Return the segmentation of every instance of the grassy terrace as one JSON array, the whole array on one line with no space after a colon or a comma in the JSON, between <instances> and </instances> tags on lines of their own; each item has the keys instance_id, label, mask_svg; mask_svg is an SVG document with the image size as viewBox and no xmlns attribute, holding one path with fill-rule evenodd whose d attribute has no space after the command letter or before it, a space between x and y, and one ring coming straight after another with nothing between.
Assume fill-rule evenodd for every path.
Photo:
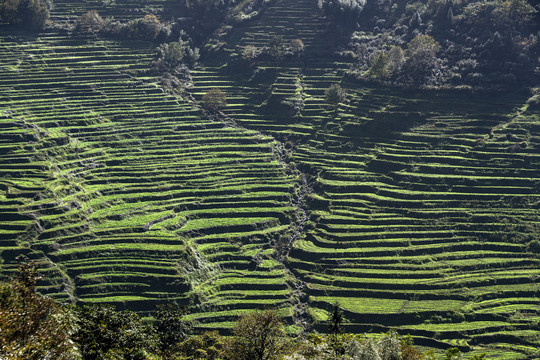
<instances>
[{"instance_id":1,"label":"grassy terrace","mask_svg":"<svg viewBox=\"0 0 540 360\"><path fill-rule=\"evenodd\" d=\"M472 347L497 341L496 352L512 346L503 344L514 340L501 336L499 332L513 334L529 347L535 347L535 340L520 330L533 329L538 310L538 257L525 251L526 244L538 236L538 214L534 207L538 200L538 138L535 132L538 115L513 115L513 108L523 100L506 98L498 108L484 106L482 96L467 98L456 95L422 101L420 95L397 98L393 93L381 107L394 108L397 115L408 102L429 115L393 132L382 132L376 121L392 123L392 113L381 116L369 93L379 100L381 91L372 89L352 90L357 84L350 83L350 104L364 102L372 105L366 110L343 105L337 118L332 118L319 134L319 141L309 141L296 148L294 160L306 166L307 171L318 174L314 186L318 191L311 202L320 209L312 214L318 225L303 240L297 242L290 258L290 267L298 269L298 275L309 283L312 306L327 312L335 301L342 302L352 329L374 323L396 326L416 336L434 337L452 344ZM491 306L476 306L487 301ZM339 125L346 118L347 125ZM380 138L372 138L375 131Z\"/></svg>"},{"instance_id":2,"label":"grassy terrace","mask_svg":"<svg viewBox=\"0 0 540 360\"><path fill-rule=\"evenodd\" d=\"M239 295L249 307L260 307L278 300L283 304L288 301L287 275L273 259L270 244L286 233L294 210L289 195L296 179L287 175L273 152L274 140L255 131L229 127L205 118L189 104L162 92L156 85L130 76L135 68L148 66L152 55L149 43L126 44L80 37L68 38L43 33L39 38L19 43L10 38L0 38L3 71L0 76L2 144L1 221L0 243L6 275L13 269L16 255L23 253L41 261L49 273L47 282L40 284L41 291L62 298L73 298L86 303L109 302L141 311L150 310L156 303L172 301L188 304L187 293L191 291L192 301L206 301L206 307L234 319L234 309L245 308L235 300ZM60 3L56 11L65 12L67 4ZM256 284L257 292L246 291ZM261 269L253 273L243 273L248 270Z\"/></svg>"},{"instance_id":3,"label":"grassy terrace","mask_svg":"<svg viewBox=\"0 0 540 360\"><path fill-rule=\"evenodd\" d=\"M523 107L527 94L493 95L404 91L372 87L344 79L347 62L333 53L315 0L276 1L258 18L232 30L223 57L214 57L193 71L194 86L191 92L198 101L210 88L221 87L229 97L224 113L234 121L234 127L205 118L192 104L164 93L147 75L136 72L147 67L153 55L149 44L136 42L123 43L45 33L38 38L0 38L0 246L3 274L10 274L20 253L42 261L49 280L40 284L40 290L60 298L75 298L83 303L109 302L145 312L159 302L195 303L197 312L188 316L199 321L200 328L230 328L238 315L254 308L277 306L291 322L303 309L318 330L327 330L324 321L336 300L344 307L348 331L395 330L413 335L419 345L482 350L500 358L520 359L538 345L540 259L526 248L539 235L539 115ZM233 63L223 67L219 61L240 52L245 45L265 46L273 34L283 35L286 42L299 37L307 47L304 56L277 62L264 60L236 71ZM282 266L276 259L272 245L293 238L298 171L306 175L311 189L303 206L310 216ZM96 4L57 1L54 18L69 21ZM335 112L324 103L324 90L336 82L348 90L348 98ZM128 11L134 3L118 0L101 14L129 19L145 13ZM139 8L160 7L165 1L154 0ZM295 104L296 108L281 105L283 101Z\"/></svg>"},{"instance_id":4,"label":"grassy terrace","mask_svg":"<svg viewBox=\"0 0 540 360\"><path fill-rule=\"evenodd\" d=\"M409 92L374 88L342 79L347 64L326 51L324 32L315 30L307 34L303 28L319 29L315 3L305 0L292 3L277 2L255 21L234 30L227 43L228 53L239 53L244 45L265 46L272 34L281 34L286 39L300 38L307 45L303 61L259 62L243 77L224 67L201 67L194 74L194 95L198 98L217 83L229 96L226 113L241 126L262 131L284 141L293 141L289 157L301 171L311 176L312 192L307 204L310 214L310 227L293 245L287 264L297 278L307 283L308 311L315 324L326 319L333 303L338 300L346 311L349 330L368 330L379 324L413 334L421 344L426 337L454 346L477 348L509 358L523 358L537 344L527 331L534 331L538 317L539 263L537 255L526 252L526 244L539 236L538 202L539 159L538 114L527 112L516 114L526 100L527 94L503 95L496 99L490 96L452 93ZM324 103L324 90L338 81L348 90L348 100L335 112ZM269 112L265 105L274 99L291 101L296 95L300 85L303 102L300 112ZM520 348L511 348L517 340L524 345Z\"/></svg>"}]
</instances>

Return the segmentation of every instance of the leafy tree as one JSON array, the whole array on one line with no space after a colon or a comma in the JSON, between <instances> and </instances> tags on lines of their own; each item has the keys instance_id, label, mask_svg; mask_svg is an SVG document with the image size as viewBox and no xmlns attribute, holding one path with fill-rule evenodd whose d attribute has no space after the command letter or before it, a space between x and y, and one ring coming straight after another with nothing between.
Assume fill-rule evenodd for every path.
<instances>
[{"instance_id":1,"label":"leafy tree","mask_svg":"<svg viewBox=\"0 0 540 360\"><path fill-rule=\"evenodd\" d=\"M456 347L452 347L454 348L450 348L445 351L445 355L444 360L459 360L463 359L463 356L459 349Z\"/></svg>"},{"instance_id":2,"label":"leafy tree","mask_svg":"<svg viewBox=\"0 0 540 360\"><path fill-rule=\"evenodd\" d=\"M187 339L192 329L192 324L181 319L187 313L187 309L174 305L166 305L168 306L159 305L154 313L155 320L153 325L158 337L160 352L169 358L174 351L177 344Z\"/></svg>"},{"instance_id":3,"label":"leafy tree","mask_svg":"<svg viewBox=\"0 0 540 360\"><path fill-rule=\"evenodd\" d=\"M418 82L421 82L433 72L437 65L438 60L436 55L440 49L440 45L429 35L418 35L409 42L407 49L405 52L406 62L405 66L409 76L414 80Z\"/></svg>"},{"instance_id":4,"label":"leafy tree","mask_svg":"<svg viewBox=\"0 0 540 360\"><path fill-rule=\"evenodd\" d=\"M147 14L143 19L139 21L138 28L139 37L143 39L152 41L155 40L160 30L161 25L160 22L155 15L151 14Z\"/></svg>"},{"instance_id":5,"label":"leafy tree","mask_svg":"<svg viewBox=\"0 0 540 360\"><path fill-rule=\"evenodd\" d=\"M494 26L500 30L510 29L515 30L529 26L532 20L534 15L537 11L529 4L527 0L509 0L502 2L503 1L495 2L496 7L491 13L491 19Z\"/></svg>"},{"instance_id":6,"label":"leafy tree","mask_svg":"<svg viewBox=\"0 0 540 360\"><path fill-rule=\"evenodd\" d=\"M281 320L275 311L269 310L249 313L242 316L237 322L233 330L234 337L230 342L227 350L226 357L231 360L270 360L279 358L287 344L287 338Z\"/></svg>"},{"instance_id":7,"label":"leafy tree","mask_svg":"<svg viewBox=\"0 0 540 360\"><path fill-rule=\"evenodd\" d=\"M389 77L391 77L399 75L405 62L405 58L403 49L398 46L393 46L386 55L386 72Z\"/></svg>"},{"instance_id":8,"label":"leafy tree","mask_svg":"<svg viewBox=\"0 0 540 360\"><path fill-rule=\"evenodd\" d=\"M370 67L368 71L368 76L374 78L378 79L382 79L386 78L388 74L387 69L387 56L385 52L381 50L374 58Z\"/></svg>"},{"instance_id":9,"label":"leafy tree","mask_svg":"<svg viewBox=\"0 0 540 360\"><path fill-rule=\"evenodd\" d=\"M247 61L251 61L258 57L260 55L261 51L256 47L252 45L246 45L242 50L242 59L246 60Z\"/></svg>"},{"instance_id":10,"label":"leafy tree","mask_svg":"<svg viewBox=\"0 0 540 360\"><path fill-rule=\"evenodd\" d=\"M298 58L304 51L305 47L303 41L300 39L293 39L290 44L289 46L293 54L297 56Z\"/></svg>"},{"instance_id":11,"label":"leafy tree","mask_svg":"<svg viewBox=\"0 0 540 360\"><path fill-rule=\"evenodd\" d=\"M183 45L179 41L160 45L157 50L157 58L155 66L159 68L163 68L171 70L180 65L185 55L185 50Z\"/></svg>"},{"instance_id":12,"label":"leafy tree","mask_svg":"<svg viewBox=\"0 0 540 360\"><path fill-rule=\"evenodd\" d=\"M98 32L101 30L105 23L103 19L96 10L90 10L82 15L77 21L76 30L84 32Z\"/></svg>"},{"instance_id":13,"label":"leafy tree","mask_svg":"<svg viewBox=\"0 0 540 360\"><path fill-rule=\"evenodd\" d=\"M180 354L189 359L195 359L216 360L222 358L225 347L225 340L221 337L217 331L212 331L210 332L204 332L203 334L195 336L191 336L179 344Z\"/></svg>"},{"instance_id":14,"label":"leafy tree","mask_svg":"<svg viewBox=\"0 0 540 360\"><path fill-rule=\"evenodd\" d=\"M331 12L338 13L352 13L357 15L361 13L364 8L366 4L366 0L319 0L319 7Z\"/></svg>"},{"instance_id":15,"label":"leafy tree","mask_svg":"<svg viewBox=\"0 0 540 360\"><path fill-rule=\"evenodd\" d=\"M37 268L34 263L25 262L19 266L18 274L11 282L0 284L0 358L4 360L35 359L78 359L79 355L76 348L71 340L71 336L75 329L73 316L68 308L55 304L52 299L35 293L35 285L40 278L37 272Z\"/></svg>"},{"instance_id":16,"label":"leafy tree","mask_svg":"<svg viewBox=\"0 0 540 360\"><path fill-rule=\"evenodd\" d=\"M269 53L275 61L281 61L285 55L285 51L283 43L283 37L278 35L274 35L270 40L268 44Z\"/></svg>"},{"instance_id":17,"label":"leafy tree","mask_svg":"<svg viewBox=\"0 0 540 360\"><path fill-rule=\"evenodd\" d=\"M202 106L206 109L211 111L215 111L219 110L223 108L227 105L225 93L221 89L217 88L213 88L206 93L202 98Z\"/></svg>"},{"instance_id":18,"label":"leafy tree","mask_svg":"<svg viewBox=\"0 0 540 360\"><path fill-rule=\"evenodd\" d=\"M325 101L330 105L332 105L336 107L342 102L346 100L346 91L338 84L332 84L329 88L325 90Z\"/></svg>"},{"instance_id":19,"label":"leafy tree","mask_svg":"<svg viewBox=\"0 0 540 360\"><path fill-rule=\"evenodd\" d=\"M131 360L142 360L148 358L155 348L157 343L157 336L151 327L143 323L142 319L135 313L130 311L116 311L112 305L94 305L77 308L78 330L74 337L80 348L84 360L120 359Z\"/></svg>"}]
</instances>

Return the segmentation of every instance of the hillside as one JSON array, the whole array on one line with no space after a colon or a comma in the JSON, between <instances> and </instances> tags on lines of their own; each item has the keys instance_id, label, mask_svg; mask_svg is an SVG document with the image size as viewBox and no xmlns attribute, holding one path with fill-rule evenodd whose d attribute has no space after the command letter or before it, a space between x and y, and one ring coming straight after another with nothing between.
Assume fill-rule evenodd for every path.
<instances>
[{"instance_id":1,"label":"hillside","mask_svg":"<svg viewBox=\"0 0 540 360\"><path fill-rule=\"evenodd\" d=\"M158 304L176 302L190 307L199 329L219 329L226 333L240 314L256 308L277 307L294 332L312 329L323 332L334 302L345 308L345 330L353 332L397 330L400 334L411 334L419 345L441 349L457 345L462 351L485 351L491 358L528 359L540 345L539 254L540 115L537 102L526 87L514 87L502 92L401 88L350 76L355 60L343 53L325 14L314 0L278 0L266 3L252 19L217 28L201 46L201 57L181 91L163 88L163 78L152 69L157 44L133 38L123 39L47 26L40 34L0 24L0 246L3 275L7 277L15 268L20 254L38 260L46 277L38 289L64 302L109 303L146 314ZM129 21L153 12L164 23L170 8L178 10L170 1L117 1L106 6L93 0L79 3L57 0L50 17L57 24L70 24L88 10L99 9L101 16ZM260 50L274 41L284 50L297 38L306 47L299 54L262 55L246 60L241 53L249 46ZM217 112L203 110L203 94L218 87L227 95L227 107ZM346 90L346 99L335 106L327 105L325 91L334 83Z\"/></svg>"}]
</instances>

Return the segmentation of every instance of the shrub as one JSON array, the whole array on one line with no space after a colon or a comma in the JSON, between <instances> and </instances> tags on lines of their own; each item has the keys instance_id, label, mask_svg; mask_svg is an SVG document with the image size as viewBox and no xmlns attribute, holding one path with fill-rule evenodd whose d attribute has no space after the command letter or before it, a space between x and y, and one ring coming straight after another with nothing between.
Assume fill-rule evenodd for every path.
<instances>
[{"instance_id":1,"label":"shrub","mask_svg":"<svg viewBox=\"0 0 540 360\"><path fill-rule=\"evenodd\" d=\"M213 88L206 93L202 98L202 106L206 109L212 111L216 111L223 108L227 105L226 96L224 92L218 88Z\"/></svg>"},{"instance_id":2,"label":"shrub","mask_svg":"<svg viewBox=\"0 0 540 360\"><path fill-rule=\"evenodd\" d=\"M540 240L531 240L527 245L527 251L532 253L539 254L540 254Z\"/></svg>"}]
</instances>

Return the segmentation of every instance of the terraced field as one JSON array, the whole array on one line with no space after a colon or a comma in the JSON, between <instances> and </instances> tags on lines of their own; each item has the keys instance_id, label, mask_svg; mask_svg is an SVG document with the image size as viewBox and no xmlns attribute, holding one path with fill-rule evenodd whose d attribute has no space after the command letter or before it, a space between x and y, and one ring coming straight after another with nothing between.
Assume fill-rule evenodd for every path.
<instances>
[{"instance_id":1,"label":"terraced field","mask_svg":"<svg viewBox=\"0 0 540 360\"><path fill-rule=\"evenodd\" d=\"M275 141L255 131L228 127L206 118L190 105L166 94L148 79L136 78L129 73L150 62L147 44L127 46L118 43L81 38L69 39L46 34L30 42L20 42L15 39L2 38L2 63L5 70L1 73L2 133L2 254L5 272L13 268L16 255L24 253L48 266L47 282L40 289L57 297L72 297L84 302L112 302L132 309L149 310L158 302L178 301L187 304L186 291L191 290L192 301L216 305L220 310L241 298L249 308L288 300L289 292L282 267L269 256L270 244L286 234L294 214L290 195L296 179L286 171L274 153ZM197 287L208 281L216 291L198 292Z\"/></svg>"},{"instance_id":2,"label":"terraced field","mask_svg":"<svg viewBox=\"0 0 540 360\"><path fill-rule=\"evenodd\" d=\"M298 281L305 284L306 309L316 329L323 331L333 303L338 302L346 309L347 328L352 331L387 330L391 328L414 335L420 344L438 347L454 345L466 350L482 348L495 357L527 357L538 347L539 275L539 255L526 251L527 244L539 238L538 188L539 178L539 114L523 106L528 94L481 95L404 91L374 88L343 79L345 64L325 53L324 34L314 31L302 37L304 23L295 22L296 18L309 19L311 29L318 29L314 5L309 1L298 1L286 7L279 1L247 29L236 29L229 42L229 52L239 52L244 45L264 46L271 35L280 34L287 38L301 38L306 44L306 52L300 61L289 57L282 62L260 61L242 77L225 68L202 68L196 73L194 95L200 96L216 81L230 94L230 104L224 112L242 126L262 130L287 144L288 159L310 178L311 195L305 205L310 214L310 222L290 251L286 262ZM348 100L335 111L324 104L324 91L331 83L341 83L348 91ZM301 100L300 110L269 112L266 105Z\"/></svg>"},{"instance_id":3,"label":"terraced field","mask_svg":"<svg viewBox=\"0 0 540 360\"><path fill-rule=\"evenodd\" d=\"M199 328L229 329L237 315L252 308L279 307L289 323L322 331L333 303L339 302L345 311L347 331L385 331L391 328L413 335L417 344L438 348L458 346L463 350L486 351L494 358L527 359L540 345L539 257L526 246L539 238L539 140L540 114L525 104L528 93L495 95L391 90L346 80L347 60L336 55L314 0L276 1L258 18L232 30L223 56L204 60L193 72L195 100L216 86L226 91L228 104L220 120L208 118L195 104L163 92L146 72L151 61L153 46L143 42L118 42L46 32L35 38L22 34L0 37L0 128L0 246L3 274L10 274L20 253L41 261L47 275L39 289L60 299L75 299L84 303L107 302L144 312L158 303L174 301L192 306ZM281 62L262 60L249 66L219 63L248 45L264 46L275 33L289 40L300 38L307 47L302 57L287 57ZM335 110L324 103L324 90L336 82L348 90L348 99ZM54 17L68 21L91 6L58 1ZM118 1L110 14L129 19L131 3ZM158 0L147 5L160 7Z\"/></svg>"}]
</instances>

